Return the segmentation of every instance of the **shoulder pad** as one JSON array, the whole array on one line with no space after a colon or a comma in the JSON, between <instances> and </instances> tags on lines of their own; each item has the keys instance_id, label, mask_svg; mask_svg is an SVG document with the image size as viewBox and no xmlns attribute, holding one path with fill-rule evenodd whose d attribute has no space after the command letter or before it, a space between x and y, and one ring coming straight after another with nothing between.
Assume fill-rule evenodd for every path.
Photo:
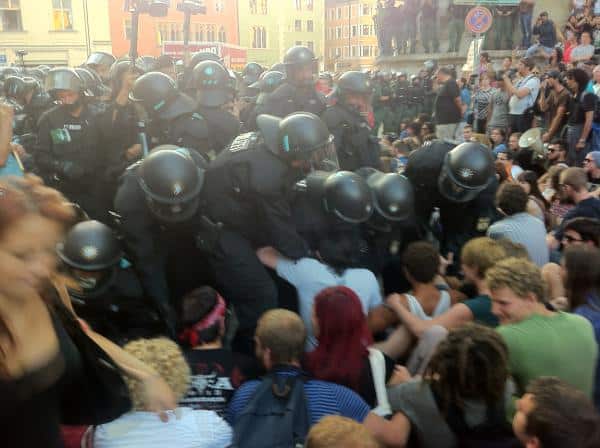
<instances>
[{"instance_id":1,"label":"shoulder pad","mask_svg":"<svg viewBox=\"0 0 600 448\"><path fill-rule=\"evenodd\" d=\"M189 115L183 116L177 120L178 124L175 125L173 130L175 134L187 135L199 140L207 139L209 135L209 129L206 120L198 113L194 113Z\"/></svg>"},{"instance_id":2,"label":"shoulder pad","mask_svg":"<svg viewBox=\"0 0 600 448\"><path fill-rule=\"evenodd\" d=\"M227 150L230 152L235 153L254 149L257 145L256 144L258 141L258 133L254 132L250 132L241 135L236 138L229 146Z\"/></svg>"},{"instance_id":3,"label":"shoulder pad","mask_svg":"<svg viewBox=\"0 0 600 448\"><path fill-rule=\"evenodd\" d=\"M324 112L321 118L329 128L331 130L332 127L335 127L340 124L343 120L343 116L341 112L339 107L334 105L335 106L329 106Z\"/></svg>"}]
</instances>

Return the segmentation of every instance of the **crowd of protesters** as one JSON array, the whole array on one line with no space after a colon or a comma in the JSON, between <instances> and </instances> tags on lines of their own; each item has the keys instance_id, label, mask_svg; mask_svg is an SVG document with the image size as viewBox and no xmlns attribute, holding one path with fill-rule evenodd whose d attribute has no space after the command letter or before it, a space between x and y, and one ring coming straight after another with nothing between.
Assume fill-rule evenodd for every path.
<instances>
[{"instance_id":1,"label":"crowd of protesters","mask_svg":"<svg viewBox=\"0 0 600 448\"><path fill-rule=\"evenodd\" d=\"M353 72L313 79L313 58L306 60L307 48L292 47L280 69L254 75L250 66L240 76L224 69L219 60L196 60L178 78L173 61L162 57L149 69L125 59L106 64L90 59L86 67L99 83L84 85L84 75L63 68L4 76L6 101L0 108L0 375L3 446L94 447L449 447L600 447L600 383L600 101L596 96L600 82L592 44L597 41L592 6L575 0L567 25L560 31L543 12L532 26L529 2L519 6L520 22L536 42L523 33L523 58L494 61L482 52L480 66L468 74L428 61L418 75ZM350 149L370 150L376 162L325 174L294 155L294 151L328 149L333 142L340 164L354 155ZM151 153L147 154L133 115L146 106ZM443 198L423 220L417 211L428 201L428 181ZM414 166L443 150L441 165L435 175ZM300 235L310 249L294 253L288 248ZM78 123L50 124L58 111ZM467 183L482 171L487 176L479 189ZM466 151L479 155L481 163L457 158ZM277 184L274 172L283 165L286 185ZM25 141L17 123L32 131L34 142ZM46 95L47 104L38 117L34 105ZM96 173L102 154L110 175ZM470 233L457 244L454 239L469 225ZM172 89L164 93L156 80L165 80ZM304 135L291 125L301 117ZM287 179L301 166L303 178ZM270 76L282 84L269 91ZM68 152L78 145L86 158ZM46 77L47 92L34 80ZM223 177L229 182L227 191L218 188ZM202 123L218 112L221 121ZM289 112L275 113L279 107L297 107ZM166 301L158 297L164 279ZM329 131L315 144L319 129ZM225 128L231 116L236 131ZM310 187L325 178L315 193ZM322 100L321 120L315 110ZM135 281L120 283L127 274Z\"/></svg>"}]
</instances>

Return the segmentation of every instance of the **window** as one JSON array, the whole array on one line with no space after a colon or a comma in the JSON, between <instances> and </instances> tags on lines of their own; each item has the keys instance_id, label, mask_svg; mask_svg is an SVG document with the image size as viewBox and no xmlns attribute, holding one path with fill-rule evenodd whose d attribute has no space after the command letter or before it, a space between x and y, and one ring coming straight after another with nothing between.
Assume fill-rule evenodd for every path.
<instances>
[{"instance_id":1,"label":"window","mask_svg":"<svg viewBox=\"0 0 600 448\"><path fill-rule=\"evenodd\" d=\"M72 17L71 0L52 0L53 12L53 30L57 31L66 30L72 30L73 28ZM14 0L11 1L14 3Z\"/></svg>"},{"instance_id":2,"label":"window","mask_svg":"<svg viewBox=\"0 0 600 448\"><path fill-rule=\"evenodd\" d=\"M307 31L309 32L313 32L314 30L314 24L313 20L307 20Z\"/></svg>"},{"instance_id":3,"label":"window","mask_svg":"<svg viewBox=\"0 0 600 448\"><path fill-rule=\"evenodd\" d=\"M0 0L1 27L0 31L22 31L22 26L20 6L20 0Z\"/></svg>"},{"instance_id":4,"label":"window","mask_svg":"<svg viewBox=\"0 0 600 448\"><path fill-rule=\"evenodd\" d=\"M368 25L362 25L362 34L363 36L367 36L370 35L370 26Z\"/></svg>"},{"instance_id":5,"label":"window","mask_svg":"<svg viewBox=\"0 0 600 448\"><path fill-rule=\"evenodd\" d=\"M339 48L335 48L335 57L341 57L341 49Z\"/></svg>"},{"instance_id":6,"label":"window","mask_svg":"<svg viewBox=\"0 0 600 448\"><path fill-rule=\"evenodd\" d=\"M336 39L341 39L342 37L342 28L340 27L336 27Z\"/></svg>"},{"instance_id":7,"label":"window","mask_svg":"<svg viewBox=\"0 0 600 448\"><path fill-rule=\"evenodd\" d=\"M314 51L314 42L312 41L308 41L307 44L307 46L309 49Z\"/></svg>"},{"instance_id":8,"label":"window","mask_svg":"<svg viewBox=\"0 0 600 448\"><path fill-rule=\"evenodd\" d=\"M314 10L313 9L313 0L306 0L306 9L310 11Z\"/></svg>"},{"instance_id":9,"label":"window","mask_svg":"<svg viewBox=\"0 0 600 448\"><path fill-rule=\"evenodd\" d=\"M260 13L264 15L268 14L268 7L267 0L260 0Z\"/></svg>"},{"instance_id":10,"label":"window","mask_svg":"<svg viewBox=\"0 0 600 448\"><path fill-rule=\"evenodd\" d=\"M302 10L302 0L295 0L295 6L296 10Z\"/></svg>"},{"instance_id":11,"label":"window","mask_svg":"<svg viewBox=\"0 0 600 448\"><path fill-rule=\"evenodd\" d=\"M222 0L216 0L215 3L215 11L218 13L222 13L224 10L224 1Z\"/></svg>"},{"instance_id":12,"label":"window","mask_svg":"<svg viewBox=\"0 0 600 448\"><path fill-rule=\"evenodd\" d=\"M161 41L165 41L169 40L169 38L168 25L164 23L159 23L158 28L160 36Z\"/></svg>"},{"instance_id":13,"label":"window","mask_svg":"<svg viewBox=\"0 0 600 448\"><path fill-rule=\"evenodd\" d=\"M367 4L363 4L362 7L362 14L363 16L367 16L370 15L371 11L370 5Z\"/></svg>"},{"instance_id":14,"label":"window","mask_svg":"<svg viewBox=\"0 0 600 448\"><path fill-rule=\"evenodd\" d=\"M215 26L213 25L208 25L207 28L207 41L212 42L216 41L215 40Z\"/></svg>"},{"instance_id":15,"label":"window","mask_svg":"<svg viewBox=\"0 0 600 448\"><path fill-rule=\"evenodd\" d=\"M369 46L362 46L362 51L361 56L363 57L367 57L371 56L371 47Z\"/></svg>"},{"instance_id":16,"label":"window","mask_svg":"<svg viewBox=\"0 0 600 448\"><path fill-rule=\"evenodd\" d=\"M348 47L344 47L344 57L348 58L349 56L349 49Z\"/></svg>"},{"instance_id":17,"label":"window","mask_svg":"<svg viewBox=\"0 0 600 448\"><path fill-rule=\"evenodd\" d=\"M357 57L358 55L358 47L356 46L352 46L352 57Z\"/></svg>"},{"instance_id":18,"label":"window","mask_svg":"<svg viewBox=\"0 0 600 448\"><path fill-rule=\"evenodd\" d=\"M295 24L294 28L296 32L302 31L301 20L295 20Z\"/></svg>"},{"instance_id":19,"label":"window","mask_svg":"<svg viewBox=\"0 0 600 448\"><path fill-rule=\"evenodd\" d=\"M224 28L224 27L221 26L218 33L218 41L221 42L225 43L226 41L226 32Z\"/></svg>"},{"instance_id":20,"label":"window","mask_svg":"<svg viewBox=\"0 0 600 448\"><path fill-rule=\"evenodd\" d=\"M253 37L252 48L266 48L267 44L266 43L266 29L263 27L253 27Z\"/></svg>"},{"instance_id":21,"label":"window","mask_svg":"<svg viewBox=\"0 0 600 448\"><path fill-rule=\"evenodd\" d=\"M356 25L352 25L352 37L357 37L358 33L358 26Z\"/></svg>"},{"instance_id":22,"label":"window","mask_svg":"<svg viewBox=\"0 0 600 448\"><path fill-rule=\"evenodd\" d=\"M342 10L339 6L336 11L337 13L337 19L340 20L342 19Z\"/></svg>"},{"instance_id":23,"label":"window","mask_svg":"<svg viewBox=\"0 0 600 448\"><path fill-rule=\"evenodd\" d=\"M132 28L131 20L128 19L124 21L124 35L126 40L131 40ZM162 40L162 36L161 34L161 38Z\"/></svg>"},{"instance_id":24,"label":"window","mask_svg":"<svg viewBox=\"0 0 600 448\"><path fill-rule=\"evenodd\" d=\"M249 9L251 14L257 14L257 0L249 0Z\"/></svg>"},{"instance_id":25,"label":"window","mask_svg":"<svg viewBox=\"0 0 600 448\"><path fill-rule=\"evenodd\" d=\"M302 41L296 41L295 44L297 46L302 46Z\"/></svg>"}]
</instances>

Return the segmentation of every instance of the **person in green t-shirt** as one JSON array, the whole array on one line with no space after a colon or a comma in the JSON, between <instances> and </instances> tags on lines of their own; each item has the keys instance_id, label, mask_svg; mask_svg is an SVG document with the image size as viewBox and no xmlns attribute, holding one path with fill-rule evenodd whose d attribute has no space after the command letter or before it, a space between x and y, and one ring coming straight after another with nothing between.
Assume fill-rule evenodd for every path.
<instances>
[{"instance_id":1,"label":"person in green t-shirt","mask_svg":"<svg viewBox=\"0 0 600 448\"><path fill-rule=\"evenodd\" d=\"M530 381L543 376L555 376L565 381L591 398L594 385L594 376L598 351L592 326L585 318L573 314L550 311L543 302L545 296L543 282L540 269L530 261L514 258L508 258L497 263L487 272L486 277L492 300L492 311L499 319L501 325L496 329L507 344L509 351L509 366L519 394L523 395Z\"/></svg>"}]
</instances>

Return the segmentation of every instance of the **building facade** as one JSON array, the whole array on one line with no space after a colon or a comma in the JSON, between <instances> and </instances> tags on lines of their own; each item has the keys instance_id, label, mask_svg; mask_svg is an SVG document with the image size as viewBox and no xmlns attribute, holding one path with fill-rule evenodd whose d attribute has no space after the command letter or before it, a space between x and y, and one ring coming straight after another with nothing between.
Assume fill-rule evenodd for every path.
<instances>
[{"instance_id":1,"label":"building facade","mask_svg":"<svg viewBox=\"0 0 600 448\"><path fill-rule=\"evenodd\" d=\"M324 48L324 0L238 0L239 14L240 45L247 48L248 61L252 61L268 67L282 60L287 49L295 45L303 45L312 48L318 58L323 62Z\"/></svg>"},{"instance_id":2,"label":"building facade","mask_svg":"<svg viewBox=\"0 0 600 448\"><path fill-rule=\"evenodd\" d=\"M190 37L191 49L198 48L220 48L224 44L235 46L239 45L237 0L205 0L206 14L191 15ZM176 10L180 0L172 0L167 15L163 17L140 16L138 31L138 55L160 56L163 52L170 53L169 49L180 48L183 43L183 30L184 16L183 12ZM124 0L109 0L110 6L110 30L112 42L112 53L118 57L128 54L130 50L131 26L131 14L123 9Z\"/></svg>"},{"instance_id":3,"label":"building facade","mask_svg":"<svg viewBox=\"0 0 600 448\"><path fill-rule=\"evenodd\" d=\"M379 54L375 27L373 19L377 4L377 0L327 0L325 15L325 70L330 71L364 70L373 68L376 59Z\"/></svg>"},{"instance_id":4,"label":"building facade","mask_svg":"<svg viewBox=\"0 0 600 448\"><path fill-rule=\"evenodd\" d=\"M33 66L41 64L58 65L78 65L84 62L92 51L111 51L111 40L108 13L108 0L0 0L0 30L2 38L0 42L0 64L21 63L20 59L15 52L21 50L27 53L22 59L26 66Z\"/></svg>"}]
</instances>

